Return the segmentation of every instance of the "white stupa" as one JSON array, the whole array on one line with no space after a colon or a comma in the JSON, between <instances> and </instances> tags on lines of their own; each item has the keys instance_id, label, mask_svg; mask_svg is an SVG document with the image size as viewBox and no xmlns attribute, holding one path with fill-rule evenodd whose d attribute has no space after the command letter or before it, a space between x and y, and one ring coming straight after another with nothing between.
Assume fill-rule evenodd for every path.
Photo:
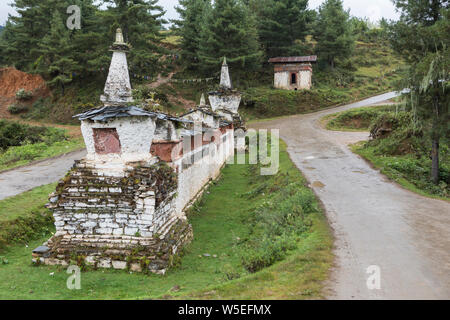
<instances>
[{"instance_id":1,"label":"white stupa","mask_svg":"<svg viewBox=\"0 0 450 320\"><path fill-rule=\"evenodd\" d=\"M119 28L116 33L116 40L111 48L113 54L106 83L105 84L104 93L100 98L105 106L119 106L133 101L129 73L128 69L126 53L129 49L129 45L125 43L121 29Z\"/></svg>"}]
</instances>

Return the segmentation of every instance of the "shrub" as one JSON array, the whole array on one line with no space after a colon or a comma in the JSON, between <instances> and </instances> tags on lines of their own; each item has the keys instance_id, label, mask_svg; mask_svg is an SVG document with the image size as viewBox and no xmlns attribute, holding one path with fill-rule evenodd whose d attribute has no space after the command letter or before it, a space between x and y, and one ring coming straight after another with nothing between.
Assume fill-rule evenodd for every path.
<instances>
[{"instance_id":1,"label":"shrub","mask_svg":"<svg viewBox=\"0 0 450 320\"><path fill-rule=\"evenodd\" d=\"M242 195L251 199L266 194L267 198L261 205L255 208L252 213L247 219L246 223L252 226L250 234L244 243L245 249L241 259L242 264L247 271L252 272L256 272L281 260L292 250L296 249L299 240L302 234L308 231L312 224L309 215L314 212L318 211L318 204L312 191L306 188L303 182L296 181L287 173L280 172L267 181L261 181L260 177L253 180L255 185L253 190ZM259 166L250 166L248 174L253 177L253 171Z\"/></svg>"},{"instance_id":2,"label":"shrub","mask_svg":"<svg viewBox=\"0 0 450 320\"><path fill-rule=\"evenodd\" d=\"M11 104L7 109L10 114L17 114L27 112L29 109L30 108L26 105L21 103L17 103L15 104Z\"/></svg>"},{"instance_id":3,"label":"shrub","mask_svg":"<svg viewBox=\"0 0 450 320\"><path fill-rule=\"evenodd\" d=\"M43 143L49 145L57 141L62 141L66 139L66 135L64 130L56 128L51 128L32 126L15 122L3 120L0 120L0 150L4 150L14 146L20 146L28 144Z\"/></svg>"},{"instance_id":4,"label":"shrub","mask_svg":"<svg viewBox=\"0 0 450 320\"><path fill-rule=\"evenodd\" d=\"M27 101L32 99L33 95L34 94L30 91L26 91L23 87L16 92L16 99L20 101Z\"/></svg>"}]
</instances>

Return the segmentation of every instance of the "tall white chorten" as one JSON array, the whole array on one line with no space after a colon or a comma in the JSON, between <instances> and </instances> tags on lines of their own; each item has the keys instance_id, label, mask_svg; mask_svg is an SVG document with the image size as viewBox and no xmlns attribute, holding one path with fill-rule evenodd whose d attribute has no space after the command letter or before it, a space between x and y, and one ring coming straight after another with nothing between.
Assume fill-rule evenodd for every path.
<instances>
[{"instance_id":1,"label":"tall white chorten","mask_svg":"<svg viewBox=\"0 0 450 320\"><path fill-rule=\"evenodd\" d=\"M105 106L119 106L133 101L129 73L128 69L126 53L129 49L129 45L125 43L121 29L119 28L116 33L116 40L111 47L113 54L106 83L105 84L104 93L100 98Z\"/></svg>"}]
</instances>

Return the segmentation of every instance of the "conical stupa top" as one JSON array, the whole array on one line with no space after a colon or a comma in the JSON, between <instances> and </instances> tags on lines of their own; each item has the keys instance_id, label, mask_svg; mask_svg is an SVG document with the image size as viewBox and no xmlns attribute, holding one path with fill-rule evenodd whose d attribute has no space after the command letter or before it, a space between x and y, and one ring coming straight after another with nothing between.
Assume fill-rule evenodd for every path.
<instances>
[{"instance_id":1,"label":"conical stupa top","mask_svg":"<svg viewBox=\"0 0 450 320\"><path fill-rule=\"evenodd\" d=\"M114 44L117 45L125 45L123 34L121 28L118 28L116 31L116 39Z\"/></svg>"},{"instance_id":2,"label":"conical stupa top","mask_svg":"<svg viewBox=\"0 0 450 320\"><path fill-rule=\"evenodd\" d=\"M101 97L101 100L105 106L112 106L123 105L130 102L133 102L131 87L127 62L126 53L120 46L127 46L123 39L123 35L121 29L117 29L116 36L116 40L112 47L113 54L107 79L105 84L104 93Z\"/></svg>"},{"instance_id":3,"label":"conical stupa top","mask_svg":"<svg viewBox=\"0 0 450 320\"><path fill-rule=\"evenodd\" d=\"M199 106L202 107L206 106L206 102L205 95L202 93Z\"/></svg>"},{"instance_id":4,"label":"conical stupa top","mask_svg":"<svg viewBox=\"0 0 450 320\"><path fill-rule=\"evenodd\" d=\"M224 57L224 60L222 65L220 81L220 85L222 88L231 89L232 89L231 79L229 73L228 65L227 64L226 57Z\"/></svg>"}]
</instances>

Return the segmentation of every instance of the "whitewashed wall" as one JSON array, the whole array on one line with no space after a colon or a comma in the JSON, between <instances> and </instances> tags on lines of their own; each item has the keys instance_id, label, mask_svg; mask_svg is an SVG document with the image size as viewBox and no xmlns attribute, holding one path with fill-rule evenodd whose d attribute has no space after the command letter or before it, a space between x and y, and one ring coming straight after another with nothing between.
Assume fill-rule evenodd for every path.
<instances>
[{"instance_id":1,"label":"whitewashed wall","mask_svg":"<svg viewBox=\"0 0 450 320\"><path fill-rule=\"evenodd\" d=\"M116 118L113 120L105 123L101 122L94 122L87 120L81 122L81 129L87 150L86 160L103 161L109 161L118 160L124 162L131 162L149 160L151 157L150 150L155 131L155 120L149 117L127 117L123 118ZM95 148L94 133L93 128L116 128L121 145L121 154L111 154L101 155L96 153Z\"/></svg>"},{"instance_id":2,"label":"whitewashed wall","mask_svg":"<svg viewBox=\"0 0 450 320\"><path fill-rule=\"evenodd\" d=\"M202 159L195 162L187 168L182 165L194 154L198 152L202 149L198 148L185 155L174 163L174 164L178 166L178 188L176 202L177 212L184 215L183 210L196 196L210 180L215 178L220 174L220 170L228 158L233 155L234 149L234 135L233 130L229 130L221 136L220 135L221 143L216 147L216 143L212 143L203 146L203 157ZM214 149L213 153L210 152Z\"/></svg>"},{"instance_id":3,"label":"whitewashed wall","mask_svg":"<svg viewBox=\"0 0 450 320\"><path fill-rule=\"evenodd\" d=\"M292 90L296 88L299 90L307 89L308 91L311 87L311 80L312 74L310 70L304 70L297 73L297 84L291 84L291 73L293 73L289 71L279 72L274 73L274 87L279 89Z\"/></svg>"},{"instance_id":4,"label":"whitewashed wall","mask_svg":"<svg viewBox=\"0 0 450 320\"><path fill-rule=\"evenodd\" d=\"M230 111L234 113L237 113L240 105L241 98L240 94L232 94L228 95L224 94L225 95L215 94L211 94L210 96L209 94L209 99L211 106L212 110L215 111L222 109L224 109Z\"/></svg>"},{"instance_id":5,"label":"whitewashed wall","mask_svg":"<svg viewBox=\"0 0 450 320\"><path fill-rule=\"evenodd\" d=\"M304 71L300 71L298 79L299 83L299 89L310 89L311 87L311 81L312 75L311 71L307 70L302 70Z\"/></svg>"}]
</instances>

